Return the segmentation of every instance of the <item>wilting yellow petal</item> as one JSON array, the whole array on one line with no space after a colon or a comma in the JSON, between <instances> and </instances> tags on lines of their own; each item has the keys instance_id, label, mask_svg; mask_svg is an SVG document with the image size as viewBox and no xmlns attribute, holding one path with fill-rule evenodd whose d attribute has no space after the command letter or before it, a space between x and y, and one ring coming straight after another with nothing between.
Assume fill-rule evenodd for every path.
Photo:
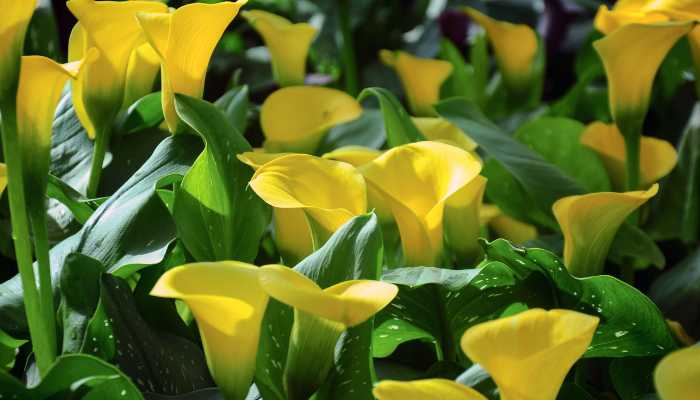
<instances>
[{"instance_id":1,"label":"wilting yellow petal","mask_svg":"<svg viewBox=\"0 0 700 400\"><path fill-rule=\"evenodd\" d=\"M294 24L282 17L262 10L252 10L241 13L262 37L271 57L273 73L276 82L281 86L303 85L306 72L306 61L310 46L316 34L316 28L306 23L298 23Z\"/></svg>"},{"instance_id":2,"label":"wilting yellow petal","mask_svg":"<svg viewBox=\"0 0 700 400\"><path fill-rule=\"evenodd\" d=\"M360 105L354 98L339 90L314 86L295 86L280 89L269 96L262 105L260 119L261 126L266 139L264 146L268 152L290 152L313 153L328 129L336 125L356 119L361 115L362 109Z\"/></svg>"},{"instance_id":3,"label":"wilting yellow petal","mask_svg":"<svg viewBox=\"0 0 700 400\"><path fill-rule=\"evenodd\" d=\"M596 317L568 310L552 310L532 309L516 315L479 324L467 330L461 340L462 349L472 361L479 364L487 370L498 387L502 400L532 399L554 400L569 370L579 358L583 355L590 343L599 321Z\"/></svg>"},{"instance_id":4,"label":"wilting yellow petal","mask_svg":"<svg viewBox=\"0 0 700 400\"><path fill-rule=\"evenodd\" d=\"M494 52L497 63L507 86L518 93L530 86L535 58L538 48L537 36L532 28L523 24L516 24L496 20L468 6L464 11L485 30Z\"/></svg>"},{"instance_id":5,"label":"wilting yellow petal","mask_svg":"<svg viewBox=\"0 0 700 400\"><path fill-rule=\"evenodd\" d=\"M152 92L155 80L160 69L160 60L158 55L149 43L144 43L138 47L133 51L128 65L127 76L123 108L127 108L144 96Z\"/></svg>"},{"instance_id":6,"label":"wilting yellow petal","mask_svg":"<svg viewBox=\"0 0 700 400\"><path fill-rule=\"evenodd\" d=\"M648 108L653 81L659 67L668 52L678 39L689 32L693 25L691 22L675 23L670 22L654 24L631 24L623 26L604 38L597 41L592 44L601 58L606 72L608 83L610 108L615 122L624 135L636 135L640 129Z\"/></svg>"},{"instance_id":7,"label":"wilting yellow petal","mask_svg":"<svg viewBox=\"0 0 700 400\"><path fill-rule=\"evenodd\" d=\"M609 192L603 192L564 197L555 202L552 209L564 235L564 258L566 266L572 274L579 276L589 276L601 273L611 244L618 229L628 216L658 192L658 184L654 184L648 191L634 191L621 193Z\"/></svg>"},{"instance_id":8,"label":"wilting yellow petal","mask_svg":"<svg viewBox=\"0 0 700 400\"><path fill-rule=\"evenodd\" d=\"M388 151L378 158L363 166L361 170L371 188L377 191L390 206L400 232L405 257L408 264L433 266L441 258L443 247L443 218L445 203L450 197L471 182L481 172L481 164L473 155L459 148L443 143L426 141L399 146Z\"/></svg>"},{"instance_id":9,"label":"wilting yellow petal","mask_svg":"<svg viewBox=\"0 0 700 400\"><path fill-rule=\"evenodd\" d=\"M504 238L516 244L523 244L528 241L535 239L537 236L537 230L535 226L529 224L515 219L503 213L499 213L491 218L488 223L489 227L497 237Z\"/></svg>"},{"instance_id":10,"label":"wilting yellow petal","mask_svg":"<svg viewBox=\"0 0 700 400\"><path fill-rule=\"evenodd\" d=\"M657 366L654 373L654 379L655 385L661 400L684 400L696 398L700 390L700 346L694 346L680 350L674 351L662 359Z\"/></svg>"},{"instance_id":11,"label":"wilting yellow petal","mask_svg":"<svg viewBox=\"0 0 700 400\"><path fill-rule=\"evenodd\" d=\"M397 381L385 380L380 382L374 387L373 392L374 396L379 400L486 400L487 398L472 388L462 385L456 382L445 379L423 379L425 380L403 381Z\"/></svg>"},{"instance_id":12,"label":"wilting yellow petal","mask_svg":"<svg viewBox=\"0 0 700 400\"><path fill-rule=\"evenodd\" d=\"M3 2L2 17L0 20L0 101L11 101L15 91L18 77L20 72L20 58L23 52L25 34L32 15L36 6L36 0L15 0Z\"/></svg>"},{"instance_id":13,"label":"wilting yellow petal","mask_svg":"<svg viewBox=\"0 0 700 400\"><path fill-rule=\"evenodd\" d=\"M91 138L105 131L113 122L123 103L129 62L133 50L145 41L135 15L140 12L166 12L167 6L161 3L146 1L131 1L127 2L83 0L70 0L66 5L79 21L80 27L74 29L70 39L76 42L70 46L70 57L79 56L81 48L96 47L101 55L95 62L88 66L78 81L74 83L73 99L78 115Z\"/></svg>"},{"instance_id":14,"label":"wilting yellow petal","mask_svg":"<svg viewBox=\"0 0 700 400\"><path fill-rule=\"evenodd\" d=\"M626 159L626 154L624 138L620 132L614 124L607 124L600 122L592 122L581 135L581 143L595 150L601 158L606 168L615 188L619 190L625 187L626 175L625 165ZM640 145L640 161L641 187L647 187L664 177L674 168L677 162L677 154L674 147L667 141L642 135Z\"/></svg>"},{"instance_id":15,"label":"wilting yellow petal","mask_svg":"<svg viewBox=\"0 0 700 400\"><path fill-rule=\"evenodd\" d=\"M470 152L474 152L479 145L456 126L452 124L448 121L442 118L420 117L411 119L419 130L428 140L439 141L447 141L453 143L458 147Z\"/></svg>"},{"instance_id":16,"label":"wilting yellow petal","mask_svg":"<svg viewBox=\"0 0 700 400\"><path fill-rule=\"evenodd\" d=\"M315 282L295 270L285 267L272 265L261 267L260 273L260 282L265 291L272 297L295 308L316 316L343 324L346 327L356 326L367 320L391 302L398 292L398 288L394 285L386 282L367 280L353 280L340 283L322 290Z\"/></svg>"},{"instance_id":17,"label":"wilting yellow petal","mask_svg":"<svg viewBox=\"0 0 700 400\"><path fill-rule=\"evenodd\" d=\"M7 185L7 169L5 164L4 163L0 163L0 195L2 194L5 189Z\"/></svg>"},{"instance_id":18,"label":"wilting yellow petal","mask_svg":"<svg viewBox=\"0 0 700 400\"><path fill-rule=\"evenodd\" d=\"M480 210L487 181L483 176L477 175L472 181L448 198L444 213L444 223L445 235L449 248L456 254L458 262L465 264L475 261L480 252L480 247L477 240L481 233Z\"/></svg>"},{"instance_id":19,"label":"wilting yellow petal","mask_svg":"<svg viewBox=\"0 0 700 400\"><path fill-rule=\"evenodd\" d=\"M382 50L379 55L383 63L394 68L400 79L410 107L413 114L419 116L431 116L436 114L432 106L440 100L440 89L442 85L452 72L452 66L448 61L416 57L403 51L396 51Z\"/></svg>"},{"instance_id":20,"label":"wilting yellow petal","mask_svg":"<svg viewBox=\"0 0 700 400\"><path fill-rule=\"evenodd\" d=\"M197 322L209 368L215 381L227 398L236 399L244 399L252 382L254 372L262 319L268 302L268 296L259 283L259 268L252 265L233 261L226 261L214 263L195 263L174 268L163 274L152 290L151 295L161 297L181 299L190 307Z\"/></svg>"},{"instance_id":21,"label":"wilting yellow petal","mask_svg":"<svg viewBox=\"0 0 700 400\"><path fill-rule=\"evenodd\" d=\"M361 146L350 145L348 146L340 147L330 152L323 154L321 158L345 162L356 167L366 164L379 157L382 153L382 151Z\"/></svg>"},{"instance_id":22,"label":"wilting yellow petal","mask_svg":"<svg viewBox=\"0 0 700 400\"><path fill-rule=\"evenodd\" d=\"M166 121L171 132L177 132L179 123L174 104L174 94L178 93L201 98L203 93L205 76L213 51L227 27L247 0L240 0L236 2L224 2L213 4L189 4L179 8L171 14L153 14L139 13L138 20L148 41L161 58L162 94L163 109Z\"/></svg>"}]
</instances>

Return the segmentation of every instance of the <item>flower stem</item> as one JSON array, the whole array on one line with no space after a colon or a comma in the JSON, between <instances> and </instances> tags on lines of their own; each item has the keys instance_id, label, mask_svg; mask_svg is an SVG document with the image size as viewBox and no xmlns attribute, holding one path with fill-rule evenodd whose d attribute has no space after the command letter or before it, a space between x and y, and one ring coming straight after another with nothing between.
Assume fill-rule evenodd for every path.
<instances>
[{"instance_id":1,"label":"flower stem","mask_svg":"<svg viewBox=\"0 0 700 400\"><path fill-rule=\"evenodd\" d=\"M341 57L343 64L343 73L345 81L345 91L352 96L356 96L359 91L356 58L350 20L350 0L339 0L338 5L338 17L342 43L341 44Z\"/></svg>"},{"instance_id":2,"label":"flower stem","mask_svg":"<svg viewBox=\"0 0 700 400\"><path fill-rule=\"evenodd\" d=\"M46 331L46 326L42 319L43 315L41 300L37 286L32 261L32 251L29 230L28 214L27 214L20 144L17 129L16 104L13 100L0 103L3 150L8 176L8 193L12 227L12 234L15 248L15 252L23 291L25 310L28 326L38 368L41 375L45 374L51 365L55 356L51 351L56 347L51 345L50 336Z\"/></svg>"},{"instance_id":3,"label":"flower stem","mask_svg":"<svg viewBox=\"0 0 700 400\"><path fill-rule=\"evenodd\" d=\"M107 149L107 144L109 143L111 135L111 124L106 124L98 133L96 137L93 151L93 155L90 172L90 176L86 194L87 198L93 198L97 196L102 170L104 160Z\"/></svg>"}]
</instances>

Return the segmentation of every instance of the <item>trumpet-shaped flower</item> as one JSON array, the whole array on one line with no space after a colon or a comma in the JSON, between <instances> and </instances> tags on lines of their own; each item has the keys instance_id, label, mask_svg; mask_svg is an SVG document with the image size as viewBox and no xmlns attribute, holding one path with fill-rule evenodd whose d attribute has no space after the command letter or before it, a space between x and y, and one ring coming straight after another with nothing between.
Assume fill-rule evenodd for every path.
<instances>
[{"instance_id":1,"label":"trumpet-shaped flower","mask_svg":"<svg viewBox=\"0 0 700 400\"><path fill-rule=\"evenodd\" d=\"M473 155L457 147L438 142L418 142L397 147L390 150L371 162L360 168L369 186L376 190L390 207L399 229L405 258L409 264L434 266L440 260L443 250L443 218L445 205L450 197L468 185L481 172L481 164Z\"/></svg>"},{"instance_id":2,"label":"trumpet-shaped flower","mask_svg":"<svg viewBox=\"0 0 700 400\"><path fill-rule=\"evenodd\" d=\"M174 133L180 129L179 119L175 111L174 94L178 93L201 98L203 93L205 77L210 59L217 44L225 30L238 13L239 9L245 4L247 0L240 0L236 2L222 2L214 4L190 4L182 7L171 13L140 13L136 16L148 41L160 58L161 66L161 81L163 110L168 127Z\"/></svg>"},{"instance_id":3,"label":"trumpet-shaped flower","mask_svg":"<svg viewBox=\"0 0 700 400\"><path fill-rule=\"evenodd\" d=\"M152 290L151 295L160 297L180 299L188 305L197 321L209 369L215 381L226 397L234 400L245 398L253 379L262 320L269 298L259 283L259 274L261 269L253 265L232 261L188 264L170 270L163 274Z\"/></svg>"},{"instance_id":4,"label":"trumpet-shaped flower","mask_svg":"<svg viewBox=\"0 0 700 400\"><path fill-rule=\"evenodd\" d=\"M74 61L83 57L89 48L96 47L99 51L100 57L88 67L81 78L73 84L73 101L77 114L90 137L94 139L108 131L123 105L129 64L132 52L145 41L135 15L140 12L166 12L167 6L161 3L146 1L131 1L127 2L83 0L70 0L66 5L80 22L71 33L69 55L69 60Z\"/></svg>"},{"instance_id":5,"label":"trumpet-shaped flower","mask_svg":"<svg viewBox=\"0 0 700 400\"><path fill-rule=\"evenodd\" d=\"M564 197L555 202L552 209L564 235L564 261L570 272L578 276L587 276L601 274L609 248L618 229L628 216L658 192L658 184L654 184L651 188L645 191L634 191L621 193L603 192Z\"/></svg>"},{"instance_id":6,"label":"trumpet-shaped flower","mask_svg":"<svg viewBox=\"0 0 700 400\"><path fill-rule=\"evenodd\" d=\"M367 198L365 181L360 173L349 164L324 159L304 154L291 154L269 161L256 170L249 184L259 197L275 209L275 223L277 244L287 263L296 262L318 248L334 232L352 217L365 213L367 208Z\"/></svg>"},{"instance_id":7,"label":"trumpet-shaped flower","mask_svg":"<svg viewBox=\"0 0 700 400\"><path fill-rule=\"evenodd\" d=\"M654 374L654 379L655 385L661 400L683 400L695 398L700 391L700 347L696 346L675 351L663 358L656 367Z\"/></svg>"},{"instance_id":8,"label":"trumpet-shaped flower","mask_svg":"<svg viewBox=\"0 0 700 400\"><path fill-rule=\"evenodd\" d=\"M313 153L323 137L329 129L336 125L356 119L361 115L362 109L360 105L354 98L339 90L321 87L309 86L293 86L278 90L269 96L262 105L260 119L262 129L266 139L264 145L265 149L270 152L290 152Z\"/></svg>"},{"instance_id":9,"label":"trumpet-shaped flower","mask_svg":"<svg viewBox=\"0 0 700 400\"><path fill-rule=\"evenodd\" d=\"M456 254L458 262L466 265L475 261L480 252L480 247L477 240L481 232L481 215L480 211L487 180L478 174L471 182L449 197L446 203L444 214L444 223L445 237L449 248Z\"/></svg>"},{"instance_id":10,"label":"trumpet-shaped flower","mask_svg":"<svg viewBox=\"0 0 700 400\"><path fill-rule=\"evenodd\" d=\"M365 322L391 302L399 291L394 284L369 280L354 280L342 282L327 288L323 289L310 279L295 270L281 266L264 266L260 272L260 284L269 295L277 300L294 307L295 311L294 323L290 339L285 375L285 384L289 399L308 399L324 381L333 363L335 345L341 333L348 328Z\"/></svg>"},{"instance_id":11,"label":"trumpet-shaped flower","mask_svg":"<svg viewBox=\"0 0 700 400\"><path fill-rule=\"evenodd\" d=\"M611 33L622 26L633 23L648 24L673 20L679 21L688 20L696 20L700 14L700 7L695 1L681 0L624 0L616 2L612 10L603 5L600 6L595 18L594 25L599 31L607 35Z\"/></svg>"},{"instance_id":12,"label":"trumpet-shaped flower","mask_svg":"<svg viewBox=\"0 0 700 400\"><path fill-rule=\"evenodd\" d=\"M452 65L446 61L416 57L403 51L397 51L381 50L379 56L384 64L393 68L399 76L411 110L414 115L421 116L431 116L436 114L432 107L440 98L440 88L452 72Z\"/></svg>"},{"instance_id":13,"label":"trumpet-shaped flower","mask_svg":"<svg viewBox=\"0 0 700 400\"><path fill-rule=\"evenodd\" d=\"M262 10L252 10L241 13L244 17L262 37L271 57L273 75L277 83L281 86L303 85L306 72L306 61L311 44L316 34L316 28L306 23L298 23L294 24L282 17Z\"/></svg>"},{"instance_id":14,"label":"trumpet-shaped flower","mask_svg":"<svg viewBox=\"0 0 700 400\"><path fill-rule=\"evenodd\" d=\"M496 20L472 8L466 7L465 12L485 30L494 52L499 69L508 88L515 93L519 94L528 90L531 84L535 60L538 49L538 39L532 28L523 24L516 24Z\"/></svg>"},{"instance_id":15,"label":"trumpet-shaped flower","mask_svg":"<svg viewBox=\"0 0 700 400\"><path fill-rule=\"evenodd\" d=\"M466 151L475 152L478 144L456 126L452 124L448 121L442 118L422 117L412 118L412 120L421 133L429 140L436 141L446 141L452 143Z\"/></svg>"},{"instance_id":16,"label":"trumpet-shaped flower","mask_svg":"<svg viewBox=\"0 0 700 400\"><path fill-rule=\"evenodd\" d=\"M450 380L444 379L423 379L425 380L403 381L398 381L384 380L377 384L373 390L374 396L379 400L483 400L487 400L487 398L475 390L471 388Z\"/></svg>"},{"instance_id":17,"label":"trumpet-shaped flower","mask_svg":"<svg viewBox=\"0 0 700 400\"><path fill-rule=\"evenodd\" d=\"M496 235L496 236L504 238L516 244L523 244L528 241L535 239L537 236L537 228L530 224L518 220L499 212L499 214L490 219L488 226Z\"/></svg>"},{"instance_id":18,"label":"trumpet-shaped flower","mask_svg":"<svg viewBox=\"0 0 700 400\"><path fill-rule=\"evenodd\" d=\"M351 145L347 146L341 147L330 152L323 154L321 158L345 162L354 166L359 167L372 161L381 155L382 151L361 146Z\"/></svg>"},{"instance_id":19,"label":"trumpet-shaped flower","mask_svg":"<svg viewBox=\"0 0 700 400\"><path fill-rule=\"evenodd\" d=\"M600 122L594 122L589 125L581 136L581 143L595 150L600 156L611 178L614 187L620 190L625 187L626 175L625 167L626 153L624 138L620 132L614 124L607 124ZM652 137L642 136L640 143L640 186L647 187L667 175L675 166L677 162L677 154L673 146L669 142Z\"/></svg>"},{"instance_id":20,"label":"trumpet-shaped flower","mask_svg":"<svg viewBox=\"0 0 700 400\"><path fill-rule=\"evenodd\" d=\"M135 102L152 91L157 76L160 69L160 60L157 54L150 44L144 42L133 51L128 65L126 85L123 104L122 108L127 108Z\"/></svg>"},{"instance_id":21,"label":"trumpet-shaped flower","mask_svg":"<svg viewBox=\"0 0 700 400\"><path fill-rule=\"evenodd\" d=\"M36 0L25 0L21 1L12 1L3 3L3 16L0 20L0 102L14 101L14 97L18 78L20 71L20 60L24 47L24 40L27 28L36 6Z\"/></svg>"}]
</instances>

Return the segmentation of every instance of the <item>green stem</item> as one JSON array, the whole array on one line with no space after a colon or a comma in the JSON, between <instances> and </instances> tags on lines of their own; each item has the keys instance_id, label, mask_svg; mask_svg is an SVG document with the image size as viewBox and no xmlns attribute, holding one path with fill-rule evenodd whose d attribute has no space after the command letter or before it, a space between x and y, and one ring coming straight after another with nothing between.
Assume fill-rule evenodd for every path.
<instances>
[{"instance_id":1,"label":"green stem","mask_svg":"<svg viewBox=\"0 0 700 400\"><path fill-rule=\"evenodd\" d=\"M46 211L43 205L43 200L39 202L40 206L34 206L30 205L29 218L31 224L34 241L34 248L38 266L39 279L39 291L41 302L41 307L43 316L42 321L45 326L44 331L48 337L48 345L50 346L47 350L51 356L52 362L55 358L57 353L57 338L56 331L57 327L56 320L50 262L48 234L46 216Z\"/></svg>"},{"instance_id":2,"label":"green stem","mask_svg":"<svg viewBox=\"0 0 700 400\"><path fill-rule=\"evenodd\" d=\"M98 131L95 141L93 152L93 156L91 165L90 176L86 194L87 198L93 198L97 196L101 176L102 172L102 168L107 148L111 135L111 124L107 124L104 128Z\"/></svg>"},{"instance_id":3,"label":"green stem","mask_svg":"<svg viewBox=\"0 0 700 400\"><path fill-rule=\"evenodd\" d=\"M345 91L352 96L357 96L359 91L357 65L350 19L350 0L339 0L338 5L338 16L341 36L342 40L341 47L341 56L343 64L343 73L345 81Z\"/></svg>"},{"instance_id":4,"label":"green stem","mask_svg":"<svg viewBox=\"0 0 700 400\"><path fill-rule=\"evenodd\" d=\"M12 227L12 233L19 272L23 291L25 310L30 335L38 368L41 375L45 374L53 362L52 347L42 319L42 307L32 263L32 253L29 229L28 215L26 208L24 181L22 173L22 165L21 152L17 129L16 104L13 100L0 104L3 148L8 177L8 193Z\"/></svg>"}]
</instances>

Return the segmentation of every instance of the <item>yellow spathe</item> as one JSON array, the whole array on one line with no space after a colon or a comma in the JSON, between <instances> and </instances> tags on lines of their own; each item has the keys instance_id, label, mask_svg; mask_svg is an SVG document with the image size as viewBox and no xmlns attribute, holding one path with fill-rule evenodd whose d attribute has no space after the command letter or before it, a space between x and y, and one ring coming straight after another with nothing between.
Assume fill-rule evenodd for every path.
<instances>
[{"instance_id":1,"label":"yellow spathe","mask_svg":"<svg viewBox=\"0 0 700 400\"><path fill-rule=\"evenodd\" d=\"M596 29L606 35L627 24L636 23L648 24L668 21L669 19L666 15L654 13L649 14L638 10L619 10L615 9L611 10L602 4L599 8L594 21L594 25Z\"/></svg>"},{"instance_id":2,"label":"yellow spathe","mask_svg":"<svg viewBox=\"0 0 700 400\"><path fill-rule=\"evenodd\" d=\"M609 34L620 27L632 23L653 23L671 20L681 21L690 20L696 20L700 15L700 6L697 1L691 0L623 0L615 3L612 10L602 5L600 6L593 25L600 31L605 34Z\"/></svg>"},{"instance_id":3,"label":"yellow spathe","mask_svg":"<svg viewBox=\"0 0 700 400\"><path fill-rule=\"evenodd\" d=\"M486 400L487 398L472 388L462 385L456 382L445 379L423 379L425 380L403 381L395 381L387 380L379 382L373 390L374 396L379 400Z\"/></svg>"},{"instance_id":4,"label":"yellow spathe","mask_svg":"<svg viewBox=\"0 0 700 400\"><path fill-rule=\"evenodd\" d=\"M447 141L467 151L472 152L476 151L478 144L456 126L452 124L448 121L442 118L426 117L414 117L412 120L418 129L428 140L437 141Z\"/></svg>"},{"instance_id":5,"label":"yellow spathe","mask_svg":"<svg viewBox=\"0 0 700 400\"><path fill-rule=\"evenodd\" d=\"M597 121L588 125L580 137L581 143L595 150L601 158L616 189L620 190L625 187L626 175L625 165L626 159L626 154L624 138L620 132L614 124L607 124ZM668 141L642 135L640 145L640 183L641 187L647 187L656 182L671 172L677 163L677 154L675 148Z\"/></svg>"},{"instance_id":6,"label":"yellow spathe","mask_svg":"<svg viewBox=\"0 0 700 400\"><path fill-rule=\"evenodd\" d=\"M467 330L462 337L461 346L466 355L474 362L479 364L488 371L499 389L502 400L555 400L558 392L569 370L584 353L589 345L599 322L599 318L568 310L552 310L532 309L516 315L479 324Z\"/></svg>"},{"instance_id":7,"label":"yellow spathe","mask_svg":"<svg viewBox=\"0 0 700 400\"><path fill-rule=\"evenodd\" d=\"M236 2L222 2L214 4L188 4L170 13L138 13L138 20L148 41L160 58L161 66L161 82L163 109L167 125L172 133L179 131L179 119L175 111L174 98L175 93L201 98L203 93L205 77L211 56L223 33L247 0L240 0Z\"/></svg>"},{"instance_id":8,"label":"yellow spathe","mask_svg":"<svg viewBox=\"0 0 700 400\"><path fill-rule=\"evenodd\" d=\"M323 154L321 158L345 162L354 166L359 167L372 161L381 155L382 151L366 147L353 145L349 145L338 148L330 152Z\"/></svg>"},{"instance_id":9,"label":"yellow spathe","mask_svg":"<svg viewBox=\"0 0 700 400\"><path fill-rule=\"evenodd\" d=\"M163 274L152 290L151 295L168 298L181 299L188 305L197 321L209 368L215 381L227 399L241 400L246 397L254 376L261 324L268 301L268 296L259 283L259 273L261 269L253 265L232 261L189 264L174 268Z\"/></svg>"},{"instance_id":10,"label":"yellow spathe","mask_svg":"<svg viewBox=\"0 0 700 400\"><path fill-rule=\"evenodd\" d=\"M434 266L442 256L443 248L443 219L445 204L450 197L469 184L481 172L481 164L475 157L460 148L443 143L426 141L408 144L394 148L361 168L368 185L380 195L385 203L389 204L400 233L404 255L408 264Z\"/></svg>"},{"instance_id":11,"label":"yellow spathe","mask_svg":"<svg viewBox=\"0 0 700 400\"><path fill-rule=\"evenodd\" d=\"M654 374L654 380L656 388L661 400L687 400L696 398L700 390L700 347L695 346L675 351L663 358L656 367Z\"/></svg>"},{"instance_id":12,"label":"yellow spathe","mask_svg":"<svg viewBox=\"0 0 700 400\"><path fill-rule=\"evenodd\" d=\"M658 192L658 184L654 184L651 188L645 191L634 191L621 193L611 192L603 192L564 197L555 202L552 209L564 235L564 262L571 273L577 276L587 276L596 275L602 272L608 251L618 229L628 216Z\"/></svg>"},{"instance_id":13,"label":"yellow spathe","mask_svg":"<svg viewBox=\"0 0 700 400\"><path fill-rule=\"evenodd\" d=\"M356 119L361 115L362 111L361 105L354 98L339 90L314 86L293 86L280 89L271 94L262 105L260 117L261 126L266 139L264 145L265 149L269 152L288 152L313 153L328 129L336 125Z\"/></svg>"},{"instance_id":14,"label":"yellow spathe","mask_svg":"<svg viewBox=\"0 0 700 400\"><path fill-rule=\"evenodd\" d=\"M379 57L384 64L393 68L399 76L410 107L413 114L419 116L431 116L436 114L432 106L440 100L440 88L452 72L453 66L448 61L416 57L403 51L380 50Z\"/></svg>"},{"instance_id":15,"label":"yellow spathe","mask_svg":"<svg viewBox=\"0 0 700 400\"><path fill-rule=\"evenodd\" d=\"M16 89L17 81L20 71L20 58L23 52L25 35L32 15L36 6L36 0L12 0L3 2L3 7L2 18L0 18L0 102L12 101Z\"/></svg>"},{"instance_id":16,"label":"yellow spathe","mask_svg":"<svg viewBox=\"0 0 700 400\"><path fill-rule=\"evenodd\" d=\"M127 108L144 96L152 92L156 78L160 69L160 60L154 49L147 43L143 43L133 51L128 65L126 86L123 104L122 108Z\"/></svg>"},{"instance_id":17,"label":"yellow spathe","mask_svg":"<svg viewBox=\"0 0 700 400\"><path fill-rule=\"evenodd\" d=\"M500 213L489 220L489 228L494 232L496 236L504 238L516 244L521 245L528 241L533 240L537 237L537 228L530 224L515 219L503 213Z\"/></svg>"},{"instance_id":18,"label":"yellow spathe","mask_svg":"<svg viewBox=\"0 0 700 400\"><path fill-rule=\"evenodd\" d=\"M306 23L298 23L294 24L282 17L262 10L249 10L241 14L262 37L271 56L273 75L277 83L281 86L303 85L306 72L306 61L311 44L316 34L316 28Z\"/></svg>"},{"instance_id":19,"label":"yellow spathe","mask_svg":"<svg viewBox=\"0 0 700 400\"><path fill-rule=\"evenodd\" d=\"M476 260L480 252L480 247L477 240L481 233L481 206L486 187L487 179L478 174L471 182L449 197L446 203L444 214L444 229L448 246L455 254L460 265L468 265Z\"/></svg>"},{"instance_id":20,"label":"yellow spathe","mask_svg":"<svg viewBox=\"0 0 700 400\"><path fill-rule=\"evenodd\" d=\"M256 170L268 162L273 160L294 153L267 153L263 151L253 151L251 152L244 152L237 155L238 159L255 170Z\"/></svg>"}]
</instances>

